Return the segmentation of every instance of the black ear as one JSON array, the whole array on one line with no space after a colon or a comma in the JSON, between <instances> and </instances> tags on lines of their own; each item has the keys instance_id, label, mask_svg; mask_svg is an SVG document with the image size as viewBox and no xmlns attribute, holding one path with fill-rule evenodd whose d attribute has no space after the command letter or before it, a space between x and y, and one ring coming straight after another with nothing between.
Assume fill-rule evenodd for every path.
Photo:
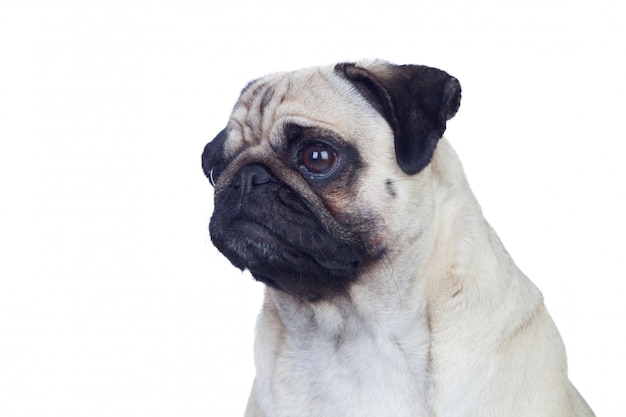
<instances>
[{"instance_id":1,"label":"black ear","mask_svg":"<svg viewBox=\"0 0 626 417\"><path fill-rule=\"evenodd\" d=\"M397 162L403 171L409 174L419 173L430 162L438 141L444 133L447 121L455 115L460 105L461 88L457 79L438 69L416 65L396 65L380 62L376 62L363 68L354 63L337 64L334 71L349 80L378 111L386 119L393 131L395 139L395 149Z\"/></svg>"},{"instance_id":2,"label":"black ear","mask_svg":"<svg viewBox=\"0 0 626 417\"><path fill-rule=\"evenodd\" d=\"M222 162L222 152L224 147L224 143L227 138L227 133L225 128L210 142L205 145L201 158L202 167L205 174L213 183L214 179L211 177L216 175L212 170L217 166L219 166Z\"/></svg>"}]
</instances>

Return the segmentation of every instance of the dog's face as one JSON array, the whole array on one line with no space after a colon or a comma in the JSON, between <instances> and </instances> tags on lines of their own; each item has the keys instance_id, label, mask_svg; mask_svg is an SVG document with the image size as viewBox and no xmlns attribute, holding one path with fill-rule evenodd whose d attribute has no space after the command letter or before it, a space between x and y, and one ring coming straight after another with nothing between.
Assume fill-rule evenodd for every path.
<instances>
[{"instance_id":1,"label":"dog's face","mask_svg":"<svg viewBox=\"0 0 626 417\"><path fill-rule=\"evenodd\" d=\"M460 102L460 87L458 81L441 70L420 66L398 66L377 61L358 64L342 64L270 76L251 82L242 92L226 128L205 147L202 157L203 170L215 188L215 207L210 223L211 238L216 247L238 268L250 270L254 278L303 300L313 301L342 294L398 242L395 238L403 220L396 216L402 198L400 178L418 174L428 165L447 121L456 113Z\"/></svg>"}]
</instances>

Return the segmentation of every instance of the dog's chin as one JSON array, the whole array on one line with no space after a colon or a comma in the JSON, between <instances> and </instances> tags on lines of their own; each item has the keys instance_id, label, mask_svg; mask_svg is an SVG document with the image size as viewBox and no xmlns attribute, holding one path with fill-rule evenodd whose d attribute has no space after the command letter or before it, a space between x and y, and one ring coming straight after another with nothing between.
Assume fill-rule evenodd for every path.
<instances>
[{"instance_id":1,"label":"dog's chin","mask_svg":"<svg viewBox=\"0 0 626 417\"><path fill-rule=\"evenodd\" d=\"M273 288L280 290L306 301L317 301L321 299L339 295L346 292L352 282L356 279L364 264L364 259L357 249L350 245L337 240L322 230L293 230L293 239L279 235L265 225L250 220L236 219L224 225L218 217L211 220L210 230L213 243L237 268L249 270L254 278ZM316 242L314 248L310 247L303 240L304 235Z\"/></svg>"}]
</instances>

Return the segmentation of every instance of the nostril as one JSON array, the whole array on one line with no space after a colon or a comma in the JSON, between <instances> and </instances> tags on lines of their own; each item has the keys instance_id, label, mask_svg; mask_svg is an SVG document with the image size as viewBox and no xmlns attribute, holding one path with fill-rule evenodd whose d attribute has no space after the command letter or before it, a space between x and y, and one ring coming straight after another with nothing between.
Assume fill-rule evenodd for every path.
<instances>
[{"instance_id":1,"label":"nostril","mask_svg":"<svg viewBox=\"0 0 626 417\"><path fill-rule=\"evenodd\" d=\"M241 192L246 192L252 187L269 183L273 181L273 174L268 169L261 165L257 164L254 164L243 167L238 175L238 178L233 183L234 188L245 187Z\"/></svg>"}]
</instances>

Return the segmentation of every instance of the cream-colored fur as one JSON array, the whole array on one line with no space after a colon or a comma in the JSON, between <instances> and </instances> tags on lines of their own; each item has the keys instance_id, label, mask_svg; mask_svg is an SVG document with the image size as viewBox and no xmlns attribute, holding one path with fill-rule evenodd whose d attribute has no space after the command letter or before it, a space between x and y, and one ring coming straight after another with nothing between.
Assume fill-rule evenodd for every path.
<instances>
[{"instance_id":1,"label":"cream-colored fur","mask_svg":"<svg viewBox=\"0 0 626 417\"><path fill-rule=\"evenodd\" d=\"M233 150L248 146L264 158L271 158L270 141L277 141L278 126L287 121L320 125L355 143L365 163L356 185L360 193L338 209L348 211L361 206L375 211L383 221L375 226L387 249L385 257L360 276L347 295L308 304L269 287L258 319L255 349L257 371L246 413L246 417L506 417L569 417L594 415L568 380L565 351L560 336L543 303L542 295L517 267L485 219L466 179L458 158L445 137L440 140L431 164L417 175L406 175L395 163L392 133L383 118L344 80L328 67L275 76L269 79L276 89L274 104L265 107L262 119L248 102L235 108L228 145ZM271 140L247 144L246 126L254 125ZM381 187L380 177L390 178L397 194L391 197Z\"/></svg>"}]
</instances>

